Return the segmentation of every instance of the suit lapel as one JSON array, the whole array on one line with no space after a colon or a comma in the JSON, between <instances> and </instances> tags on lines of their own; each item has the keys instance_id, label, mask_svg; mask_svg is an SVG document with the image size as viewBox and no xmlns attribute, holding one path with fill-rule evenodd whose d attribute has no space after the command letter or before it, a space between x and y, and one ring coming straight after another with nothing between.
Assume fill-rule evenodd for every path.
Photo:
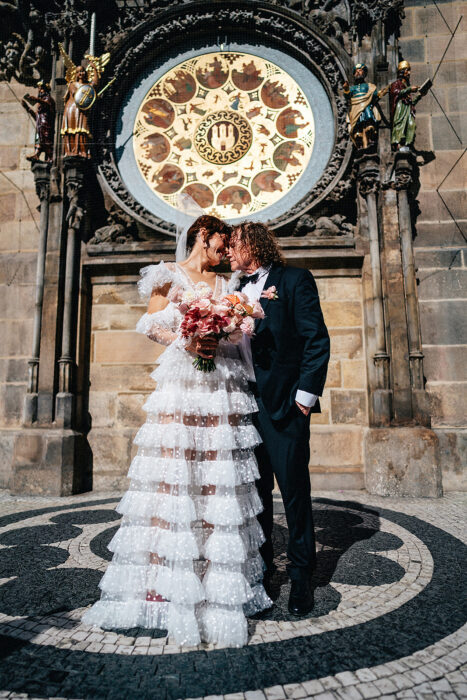
<instances>
[{"instance_id":1,"label":"suit lapel","mask_svg":"<svg viewBox=\"0 0 467 700\"><path fill-rule=\"evenodd\" d=\"M273 285L277 288L282 275L283 267L278 265L274 265L271 269L267 277L264 285L263 290L264 291ZM265 313L265 319L257 319L255 325L255 333L258 333L259 329L266 319L267 313L267 309L270 303L274 303L274 300L269 299L264 297L260 297L260 303Z\"/></svg>"}]
</instances>

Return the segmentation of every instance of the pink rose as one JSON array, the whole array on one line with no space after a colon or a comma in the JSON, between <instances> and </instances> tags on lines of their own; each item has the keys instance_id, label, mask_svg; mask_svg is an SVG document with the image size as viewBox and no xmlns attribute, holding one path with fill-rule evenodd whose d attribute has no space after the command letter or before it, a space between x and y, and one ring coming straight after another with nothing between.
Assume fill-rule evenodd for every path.
<instances>
[{"instance_id":1,"label":"pink rose","mask_svg":"<svg viewBox=\"0 0 467 700\"><path fill-rule=\"evenodd\" d=\"M203 318L198 322L197 327L197 334L202 337L203 336L208 334L212 332L212 329L211 324L209 320L205 318Z\"/></svg>"},{"instance_id":2,"label":"pink rose","mask_svg":"<svg viewBox=\"0 0 467 700\"><path fill-rule=\"evenodd\" d=\"M245 293L239 292L237 292L235 293L238 299L243 303L249 303L249 299L247 295Z\"/></svg>"},{"instance_id":3,"label":"pink rose","mask_svg":"<svg viewBox=\"0 0 467 700\"><path fill-rule=\"evenodd\" d=\"M237 324L234 319L229 319L228 324L224 326L224 330L226 334L230 334L231 333L237 329Z\"/></svg>"},{"instance_id":4,"label":"pink rose","mask_svg":"<svg viewBox=\"0 0 467 700\"><path fill-rule=\"evenodd\" d=\"M209 299L207 298L202 298L196 302L194 306L199 310L201 316L204 317L208 315L210 313L211 309L211 303Z\"/></svg>"},{"instance_id":5,"label":"pink rose","mask_svg":"<svg viewBox=\"0 0 467 700\"><path fill-rule=\"evenodd\" d=\"M271 300L279 298L278 297L277 292L275 286L271 286L263 291L261 295L262 298L266 298Z\"/></svg>"},{"instance_id":6,"label":"pink rose","mask_svg":"<svg viewBox=\"0 0 467 700\"><path fill-rule=\"evenodd\" d=\"M253 306L253 308L252 317L256 319L257 318L264 318L265 314L263 309L259 301L256 301Z\"/></svg>"},{"instance_id":7,"label":"pink rose","mask_svg":"<svg viewBox=\"0 0 467 700\"><path fill-rule=\"evenodd\" d=\"M255 325L254 319L251 317L245 317L240 326L240 329L248 336L249 336L253 335L254 331Z\"/></svg>"},{"instance_id":8,"label":"pink rose","mask_svg":"<svg viewBox=\"0 0 467 700\"><path fill-rule=\"evenodd\" d=\"M212 309L213 313L217 314L223 317L227 315L228 316L230 312L230 307L224 304L220 303L216 303L216 304L212 306Z\"/></svg>"}]
</instances>

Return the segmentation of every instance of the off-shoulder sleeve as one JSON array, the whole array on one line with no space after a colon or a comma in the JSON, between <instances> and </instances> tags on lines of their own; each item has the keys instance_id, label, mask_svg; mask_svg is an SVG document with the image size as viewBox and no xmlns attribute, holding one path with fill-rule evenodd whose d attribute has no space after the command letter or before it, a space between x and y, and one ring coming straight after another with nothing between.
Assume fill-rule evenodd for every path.
<instances>
[{"instance_id":1,"label":"off-shoulder sleeve","mask_svg":"<svg viewBox=\"0 0 467 700\"><path fill-rule=\"evenodd\" d=\"M140 278L138 282L138 289L141 299L148 301L152 293L155 289L163 287L167 284L173 282L174 278L174 271L162 261L160 263L148 266L140 270Z\"/></svg>"}]
</instances>

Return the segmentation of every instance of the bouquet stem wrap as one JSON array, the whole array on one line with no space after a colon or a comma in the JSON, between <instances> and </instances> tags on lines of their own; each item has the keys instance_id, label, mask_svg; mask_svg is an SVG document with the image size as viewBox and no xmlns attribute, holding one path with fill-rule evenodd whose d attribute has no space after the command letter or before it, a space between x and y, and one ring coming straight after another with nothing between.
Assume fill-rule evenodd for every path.
<instances>
[{"instance_id":1,"label":"bouquet stem wrap","mask_svg":"<svg viewBox=\"0 0 467 700\"><path fill-rule=\"evenodd\" d=\"M197 369L204 372L210 372L215 370L216 368L215 362L213 358L204 358L198 355L193 361L193 366Z\"/></svg>"}]
</instances>

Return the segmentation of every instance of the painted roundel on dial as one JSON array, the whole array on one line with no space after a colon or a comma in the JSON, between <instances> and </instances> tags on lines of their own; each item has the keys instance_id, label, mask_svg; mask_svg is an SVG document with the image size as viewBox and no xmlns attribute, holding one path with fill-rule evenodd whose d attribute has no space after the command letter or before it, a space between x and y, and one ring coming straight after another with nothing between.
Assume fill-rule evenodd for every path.
<instances>
[{"instance_id":1,"label":"painted roundel on dial","mask_svg":"<svg viewBox=\"0 0 467 700\"><path fill-rule=\"evenodd\" d=\"M140 174L156 197L175 211L178 193L187 192L206 211L225 219L236 219L260 212L275 204L297 186L306 171L315 147L315 120L310 102L298 83L288 72L269 59L242 52L227 51L205 53L180 62L158 78L147 92L137 111L133 131L133 154Z\"/></svg>"}]
</instances>

